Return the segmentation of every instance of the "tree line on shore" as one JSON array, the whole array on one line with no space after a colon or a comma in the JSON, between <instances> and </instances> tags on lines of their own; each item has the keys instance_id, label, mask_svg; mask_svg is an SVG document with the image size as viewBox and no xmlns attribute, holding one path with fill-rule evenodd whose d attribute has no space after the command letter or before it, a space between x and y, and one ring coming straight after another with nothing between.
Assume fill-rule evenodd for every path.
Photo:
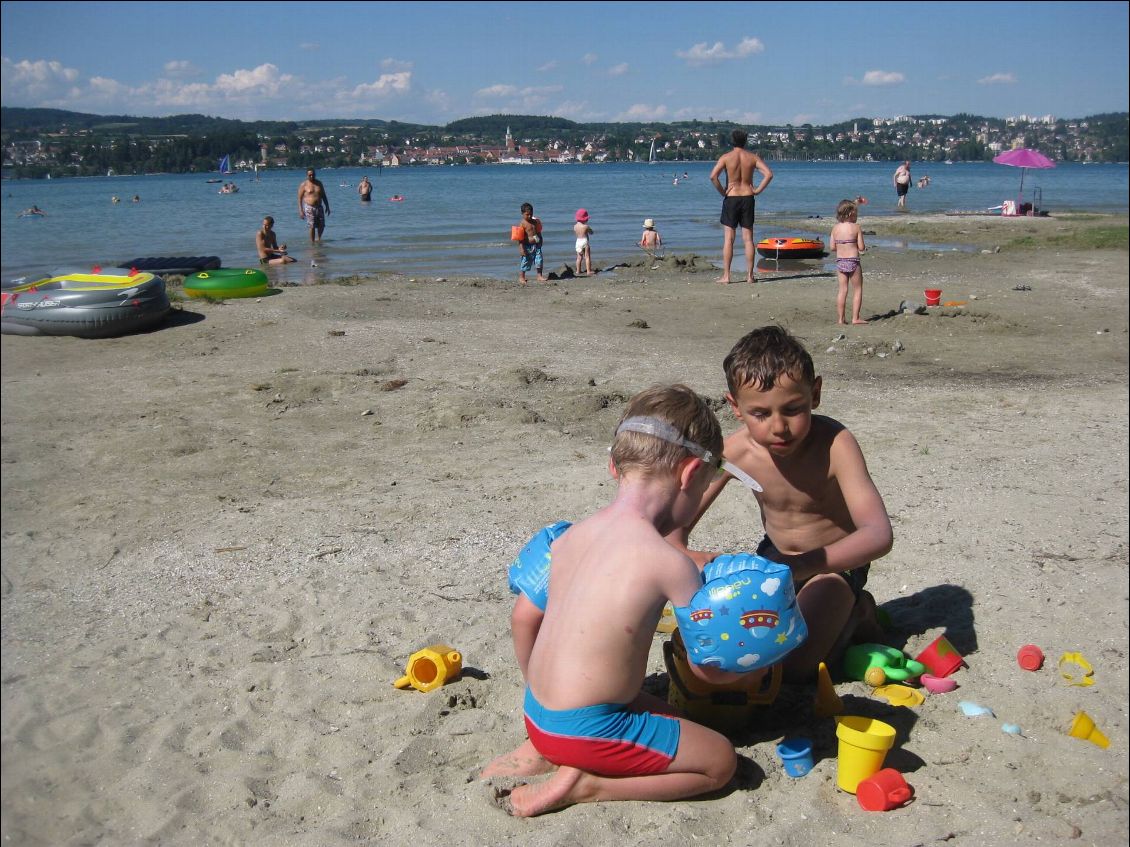
<instances>
[{"instance_id":1,"label":"tree line on shore","mask_svg":"<svg viewBox=\"0 0 1130 847\"><path fill-rule=\"evenodd\" d=\"M450 162L463 165L483 161L473 148L501 146L507 130L520 145L540 150L552 144L600 150L605 161L646 160L653 139L660 161L712 160L728 146L733 123L709 120L666 123L577 123L564 118L522 115L494 115L461 119L441 127L381 120L243 121L198 115L180 115L161 118L95 115L58 110L3 107L0 111L0 141L5 153L5 171L16 178L117 173L175 173L215 171L225 154L233 161L260 162L265 151L270 162L291 167L341 167L355 165L375 151L398 153L408 149L464 146L473 152ZM1128 161L1130 117L1125 112L1068 120L1022 123L962 114L948 117L920 116L892 122L861 118L828 126L749 127L752 147L773 158L943 161L984 161L992 158L992 141L1020 141L1062 161Z\"/></svg>"}]
</instances>

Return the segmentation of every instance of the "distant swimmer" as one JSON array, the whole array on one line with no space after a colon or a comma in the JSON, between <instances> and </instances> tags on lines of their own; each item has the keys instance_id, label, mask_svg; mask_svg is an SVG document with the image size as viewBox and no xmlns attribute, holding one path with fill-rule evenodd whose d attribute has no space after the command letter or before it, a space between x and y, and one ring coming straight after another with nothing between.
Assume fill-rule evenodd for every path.
<instances>
[{"instance_id":1,"label":"distant swimmer","mask_svg":"<svg viewBox=\"0 0 1130 847\"><path fill-rule=\"evenodd\" d=\"M37 205L34 205L20 213L19 217L34 216L47 216L46 212L40 209Z\"/></svg>"},{"instance_id":2,"label":"distant swimmer","mask_svg":"<svg viewBox=\"0 0 1130 847\"><path fill-rule=\"evenodd\" d=\"M405 199L403 195L396 194L390 197L389 200L391 202L401 202Z\"/></svg>"},{"instance_id":3,"label":"distant swimmer","mask_svg":"<svg viewBox=\"0 0 1130 847\"><path fill-rule=\"evenodd\" d=\"M135 194L132 199L132 202L136 203L140 203L141 202L141 198L137 195Z\"/></svg>"},{"instance_id":4,"label":"distant swimmer","mask_svg":"<svg viewBox=\"0 0 1130 847\"><path fill-rule=\"evenodd\" d=\"M114 195L110 201L114 204L118 204L120 203L120 199L118 196Z\"/></svg>"},{"instance_id":5,"label":"distant swimmer","mask_svg":"<svg viewBox=\"0 0 1130 847\"><path fill-rule=\"evenodd\" d=\"M917 182L917 189L924 189L928 187L930 183L930 177L927 175L923 175Z\"/></svg>"}]
</instances>

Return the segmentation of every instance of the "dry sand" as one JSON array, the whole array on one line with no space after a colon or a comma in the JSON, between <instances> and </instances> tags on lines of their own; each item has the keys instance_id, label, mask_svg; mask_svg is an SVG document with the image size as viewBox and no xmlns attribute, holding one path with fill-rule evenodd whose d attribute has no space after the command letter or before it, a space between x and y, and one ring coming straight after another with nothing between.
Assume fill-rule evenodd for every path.
<instances>
[{"instance_id":1,"label":"dry sand","mask_svg":"<svg viewBox=\"0 0 1130 847\"><path fill-rule=\"evenodd\" d=\"M670 262L521 290L512 281L396 277L286 289L262 300L188 303L164 329L108 341L3 336L2 842L14 845L159 844L569 844L904 845L1125 844L1127 829L1127 252L1041 246L984 253L874 251L865 258L865 315L886 315L932 286L967 305L885 317L859 328L832 325L835 282L818 268L759 285L716 286L716 271L689 272ZM715 399L724 392L721 359L742 333L778 321L806 339L825 381L823 412L844 421L858 437L895 525L895 550L872 568L870 587L893 619L892 643L913 654L944 632L967 658L957 691L905 710L870 697L864 683L840 682L850 713L876 716L899 728L897 747L888 758L917 790L914 804L885 814L864 812L837 788L834 723L812 717L810 689L787 689L736 740L742 764L733 790L714 800L579 806L532 821L507 817L476 770L521 739L520 678L510 648L505 568L527 537L549 521L586 515L611 497L605 449L626 397L655 382L685 381ZM863 224L877 233L899 227L991 248L1017 232L1048 245L1064 222L905 218ZM749 551L763 534L754 504L734 486L706 516L693 541L706 548ZM411 652L436 641L461 649L468 669L462 679L430 694L392 688ZM814 738L818 765L805 779L787 779L773 751L784 735ZM1080 650L1094 666L1093 687L1070 687L1055 668L1059 655ZM1084 708L1111 739L1106 751L1064 733L1074 711ZM1038 673L1020 671L1013 656L1028 641L1041 645L1049 661ZM657 635L648 687L662 693L666 680ZM965 718L959 699L991 706L997 717ZM1001 732L1003 722L1020 724L1024 738Z\"/></svg>"}]
</instances>

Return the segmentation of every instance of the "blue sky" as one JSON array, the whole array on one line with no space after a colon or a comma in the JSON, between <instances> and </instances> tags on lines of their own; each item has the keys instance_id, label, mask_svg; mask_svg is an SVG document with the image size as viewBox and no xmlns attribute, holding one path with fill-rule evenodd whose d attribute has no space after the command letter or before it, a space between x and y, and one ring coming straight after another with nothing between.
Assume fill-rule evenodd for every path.
<instances>
[{"instance_id":1,"label":"blue sky","mask_svg":"<svg viewBox=\"0 0 1130 847\"><path fill-rule=\"evenodd\" d=\"M1053 115L1068 118L1128 110L1128 5L1124 2L1060 3L558 3L136 3L4 2L1 7L2 102L6 106L41 106L102 114L165 115L192 112L239 119L374 118L436 124L474 115L504 113L554 115L582 121L726 119L748 124L827 124L854 117L892 117L903 114Z\"/></svg>"}]
</instances>

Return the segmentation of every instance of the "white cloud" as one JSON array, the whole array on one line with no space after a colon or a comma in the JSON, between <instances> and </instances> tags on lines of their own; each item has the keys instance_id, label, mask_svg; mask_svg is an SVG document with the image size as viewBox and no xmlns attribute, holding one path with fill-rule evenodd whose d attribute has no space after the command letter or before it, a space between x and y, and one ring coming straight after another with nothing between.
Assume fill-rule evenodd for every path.
<instances>
[{"instance_id":1,"label":"white cloud","mask_svg":"<svg viewBox=\"0 0 1130 847\"><path fill-rule=\"evenodd\" d=\"M654 105L639 103L631 106L624 112L615 118L616 121L655 121L663 119L668 113L668 108L663 105Z\"/></svg>"},{"instance_id":2,"label":"white cloud","mask_svg":"<svg viewBox=\"0 0 1130 847\"><path fill-rule=\"evenodd\" d=\"M1013 84L1017 82L1016 76L1010 72L1005 73L995 73L989 76L984 77L978 80L978 84L984 85L999 84Z\"/></svg>"},{"instance_id":3,"label":"white cloud","mask_svg":"<svg viewBox=\"0 0 1130 847\"><path fill-rule=\"evenodd\" d=\"M878 70L870 70L865 73L860 83L869 86L884 86L900 84L906 80L904 74L897 72Z\"/></svg>"},{"instance_id":4,"label":"white cloud","mask_svg":"<svg viewBox=\"0 0 1130 847\"><path fill-rule=\"evenodd\" d=\"M379 97L408 92L411 88L412 73L408 71L401 71L396 73L386 74L381 74L377 80L371 83L364 83L356 86L346 99L363 99L373 97Z\"/></svg>"},{"instance_id":5,"label":"white cloud","mask_svg":"<svg viewBox=\"0 0 1130 847\"><path fill-rule=\"evenodd\" d=\"M299 44L299 49L307 52L311 52L316 51L320 49L320 44L316 42L303 42Z\"/></svg>"},{"instance_id":6,"label":"white cloud","mask_svg":"<svg viewBox=\"0 0 1130 847\"><path fill-rule=\"evenodd\" d=\"M540 72L546 72L550 71L554 69L558 66L558 60L550 60L536 69Z\"/></svg>"},{"instance_id":7,"label":"white cloud","mask_svg":"<svg viewBox=\"0 0 1130 847\"><path fill-rule=\"evenodd\" d=\"M732 60L742 59L763 52L765 48L763 43L758 38L746 36L736 45L732 48L727 48L723 42L718 41L709 46L706 42L695 43L689 50L677 50L675 55L693 66L698 66Z\"/></svg>"},{"instance_id":8,"label":"white cloud","mask_svg":"<svg viewBox=\"0 0 1130 847\"><path fill-rule=\"evenodd\" d=\"M14 62L3 56L0 77L0 87L4 100L22 101L64 97L79 78L79 71L66 67L57 61L26 61Z\"/></svg>"},{"instance_id":9,"label":"white cloud","mask_svg":"<svg viewBox=\"0 0 1130 847\"><path fill-rule=\"evenodd\" d=\"M480 98L506 97L516 95L519 90L516 86L505 84L498 84L475 91L473 97Z\"/></svg>"},{"instance_id":10,"label":"white cloud","mask_svg":"<svg viewBox=\"0 0 1130 847\"><path fill-rule=\"evenodd\" d=\"M628 63L624 62L613 66L608 69L608 75L614 77L621 76L627 73L629 69Z\"/></svg>"},{"instance_id":11,"label":"white cloud","mask_svg":"<svg viewBox=\"0 0 1130 847\"><path fill-rule=\"evenodd\" d=\"M543 108L549 95L556 94L563 90L561 85L520 87L507 84L497 84L475 91L472 97L474 109L484 108L480 101L487 100L492 101L494 109L511 109L522 110Z\"/></svg>"},{"instance_id":12,"label":"white cloud","mask_svg":"<svg viewBox=\"0 0 1130 847\"><path fill-rule=\"evenodd\" d=\"M389 56L381 61L380 66L383 70L394 72L409 71L413 69L414 63L410 61L397 59Z\"/></svg>"},{"instance_id":13,"label":"white cloud","mask_svg":"<svg viewBox=\"0 0 1130 847\"><path fill-rule=\"evenodd\" d=\"M598 55L594 53L587 53L582 56L581 60L584 64L589 65L595 64L598 60Z\"/></svg>"},{"instance_id":14,"label":"white cloud","mask_svg":"<svg viewBox=\"0 0 1130 847\"><path fill-rule=\"evenodd\" d=\"M163 67L164 73L168 76L174 78L181 78L197 76L200 74L200 70L188 60L172 60L165 63Z\"/></svg>"}]
</instances>

